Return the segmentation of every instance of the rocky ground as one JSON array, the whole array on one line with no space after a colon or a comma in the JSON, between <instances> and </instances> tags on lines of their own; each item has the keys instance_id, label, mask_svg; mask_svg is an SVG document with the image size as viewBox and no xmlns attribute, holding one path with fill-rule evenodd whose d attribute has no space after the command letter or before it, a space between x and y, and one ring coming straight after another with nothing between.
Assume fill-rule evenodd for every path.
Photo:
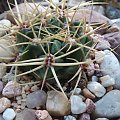
<instances>
[{"instance_id":1,"label":"rocky ground","mask_svg":"<svg viewBox=\"0 0 120 120\"><path fill-rule=\"evenodd\" d=\"M88 70L90 81L84 84L81 80L76 89L68 85L63 87L65 91L68 98L67 98L60 92L53 90L48 91L40 90L40 82L36 82L29 76L23 76L20 78L18 78L20 84L16 83L14 76L15 72L11 70L8 72L10 68L0 67L0 90L1 94L0 101L0 120L120 120L120 62L119 64L120 58L120 2L116 0L114 4L110 2L108 5L96 5L91 7L87 7L88 10L82 10L79 16L76 13L76 17L81 18L86 17L86 21L94 22L98 22L99 24L108 23L110 27L106 28L106 27L100 29L96 31L97 35L95 38L100 40L96 47L99 51L95 53L94 57L96 58L96 62L92 63L88 66ZM0 27L1 33L0 31L0 36L3 36L7 30L1 27L5 25L9 28L15 21L11 17L9 13L6 12L1 15ZM79 0L69 0L68 4L70 8L71 7L79 4ZM19 7L21 12L24 11L24 5L20 3ZM0 58L2 53L6 51L1 48L0 47ZM47 6L46 2L42 2L43 5ZM95 10L92 12L89 10L91 9ZM28 12L32 11L31 7ZM92 17L90 18L91 13L92 13ZM56 3L59 1L55 1L55 5ZM0 64L4 64L2 61ZM26 80L28 84L25 84ZM67 90L69 87L69 93ZM2 46L2 41L0 43Z\"/></svg>"}]
</instances>

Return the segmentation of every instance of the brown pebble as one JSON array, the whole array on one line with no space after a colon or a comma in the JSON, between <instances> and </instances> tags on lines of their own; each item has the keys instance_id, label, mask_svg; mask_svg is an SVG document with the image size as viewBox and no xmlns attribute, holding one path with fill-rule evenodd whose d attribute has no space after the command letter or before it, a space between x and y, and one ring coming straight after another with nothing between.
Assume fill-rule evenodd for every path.
<instances>
[{"instance_id":1,"label":"brown pebble","mask_svg":"<svg viewBox=\"0 0 120 120\"><path fill-rule=\"evenodd\" d=\"M94 112L96 106L95 105L95 104L91 99L87 98L85 102L86 104L86 109L87 113L91 114L92 113Z\"/></svg>"},{"instance_id":2,"label":"brown pebble","mask_svg":"<svg viewBox=\"0 0 120 120\"><path fill-rule=\"evenodd\" d=\"M95 99L95 95L90 92L86 87L85 89L84 87L83 92L84 97L92 99Z\"/></svg>"},{"instance_id":3,"label":"brown pebble","mask_svg":"<svg viewBox=\"0 0 120 120\"><path fill-rule=\"evenodd\" d=\"M37 86L38 85L35 85L31 87L31 91L33 92L39 89Z\"/></svg>"},{"instance_id":4,"label":"brown pebble","mask_svg":"<svg viewBox=\"0 0 120 120\"><path fill-rule=\"evenodd\" d=\"M25 85L24 89L27 93L30 89L30 86L29 85Z\"/></svg>"},{"instance_id":5,"label":"brown pebble","mask_svg":"<svg viewBox=\"0 0 120 120\"><path fill-rule=\"evenodd\" d=\"M109 86L108 88L107 86L107 92L111 91L112 89L113 91L113 86Z\"/></svg>"},{"instance_id":6,"label":"brown pebble","mask_svg":"<svg viewBox=\"0 0 120 120\"><path fill-rule=\"evenodd\" d=\"M16 109L15 112L20 113L21 111L21 109Z\"/></svg>"}]
</instances>

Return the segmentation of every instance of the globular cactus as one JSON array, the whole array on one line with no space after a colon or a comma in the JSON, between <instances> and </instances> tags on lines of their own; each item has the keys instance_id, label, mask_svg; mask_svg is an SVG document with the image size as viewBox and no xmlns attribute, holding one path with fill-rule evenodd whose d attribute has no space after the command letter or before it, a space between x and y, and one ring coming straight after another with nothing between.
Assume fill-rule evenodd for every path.
<instances>
[{"instance_id":1,"label":"globular cactus","mask_svg":"<svg viewBox=\"0 0 120 120\"><path fill-rule=\"evenodd\" d=\"M88 55L88 50L93 50L92 48L93 42L89 35L94 32L87 34L86 31L89 32L86 28L86 22L81 20L74 20L74 13L76 13L77 9L78 8L72 9L68 9L70 8L65 7L65 3L62 3L62 5L55 5L52 3L50 3L49 7L43 12L39 14L39 10L38 13L34 17L23 22L17 21L19 29L19 30L14 33L14 34L16 38L16 46L18 47L19 55L19 56L16 62L15 62L6 66L18 66L23 72L23 73L16 76L19 76L29 74L40 77L38 78L44 82L46 79L50 83L49 78L50 78L54 77L55 79L51 82L54 82L55 80L62 91L63 92L64 92L61 86L61 84L68 80L72 77L80 70L81 66L81 64L88 63L85 61ZM15 22L17 19L17 17L15 17Z\"/></svg>"}]
</instances>

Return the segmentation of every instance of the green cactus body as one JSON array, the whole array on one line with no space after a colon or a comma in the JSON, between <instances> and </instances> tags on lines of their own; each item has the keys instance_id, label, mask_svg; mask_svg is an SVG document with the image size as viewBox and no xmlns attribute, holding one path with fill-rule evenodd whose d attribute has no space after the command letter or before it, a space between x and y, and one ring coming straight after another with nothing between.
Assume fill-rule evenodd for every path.
<instances>
[{"instance_id":1,"label":"green cactus body","mask_svg":"<svg viewBox=\"0 0 120 120\"><path fill-rule=\"evenodd\" d=\"M69 38L76 39L82 36L83 34L83 27L82 29L83 23L80 23L80 21L75 22L77 21L71 23L69 20L67 24L67 22L65 17L64 16L62 17L54 17L50 19L48 19L46 24L41 26L41 25L42 24L37 21L38 24L34 26L26 28L22 28L19 32L29 37L34 41L36 40L34 34L34 33L40 38L37 38L44 42L42 43L41 44L41 45L37 43L31 43L26 45L22 45L18 47L20 53L25 53L20 57L20 61L25 60L33 59L38 58L46 58L46 55L43 50L44 49L47 54L52 54L53 56L53 62L58 63L74 63L77 61L79 62L85 60L85 56L88 50L85 48L78 49L78 50L64 57L57 59L54 60L55 57L58 57L67 53L79 47L75 44L73 44L69 43L69 39L68 41L65 40ZM68 78L75 74L79 68L79 64L78 66L69 66L65 67L59 66L54 66L57 76L60 77L62 81L63 81ZM34 72L38 75L40 79L43 79L47 67L44 63L44 67ZM21 43L28 42L30 41L22 35L18 33L17 34L17 43ZM78 41L79 44L85 44L88 42L89 42L88 46L90 46L92 45L92 41L87 36ZM24 71L28 71L38 66L27 66L25 67L21 67ZM69 32L67 36L61 34L66 31L67 31L67 29L66 25L69 24ZM53 77L51 70L49 68L48 73L46 79L49 78ZM46 42L43 41L47 39L51 36L54 36ZM81 27L78 29L79 24ZM33 34L32 28L33 30L34 28L34 32ZM55 36L56 34L57 36L57 37ZM61 50L61 51L58 50L62 49ZM58 53L58 54L55 53L59 52ZM60 40L59 38L60 35ZM75 33L76 31L76 35ZM61 39L62 37L62 41ZM71 48L70 46L71 44Z\"/></svg>"}]
</instances>

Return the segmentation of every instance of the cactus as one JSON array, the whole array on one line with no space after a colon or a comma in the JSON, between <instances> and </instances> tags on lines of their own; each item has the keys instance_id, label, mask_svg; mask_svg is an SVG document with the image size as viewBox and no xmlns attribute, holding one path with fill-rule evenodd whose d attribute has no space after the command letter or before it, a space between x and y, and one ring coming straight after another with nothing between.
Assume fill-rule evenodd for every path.
<instances>
[{"instance_id":1,"label":"cactus","mask_svg":"<svg viewBox=\"0 0 120 120\"><path fill-rule=\"evenodd\" d=\"M42 88L46 79L49 83L53 83L56 81L62 92L64 93L63 88L62 90L61 84L63 84L70 79L73 78L79 74L76 73L81 71L81 64L89 63L86 60L88 56L89 50L94 50L92 47L94 43L90 37L88 36L94 32L90 32L86 33L86 22L83 20L75 20L73 19L78 7L74 8L75 9L68 8L66 7L64 2L62 0L61 5L55 5L51 2L49 2L49 6L43 13L39 14L39 10L37 15L32 18L25 21L21 21L21 16L20 18L19 10L17 10L18 14L18 19L13 13L13 16L15 20L19 27L19 30L14 32L14 34L16 38L16 45L18 49L19 56L17 60L17 61L8 64L5 66L16 66L23 71L23 73L16 75L19 76L29 74L39 77L39 79L43 81ZM54 78L52 81L48 79L52 78L53 76Z\"/></svg>"}]
</instances>

